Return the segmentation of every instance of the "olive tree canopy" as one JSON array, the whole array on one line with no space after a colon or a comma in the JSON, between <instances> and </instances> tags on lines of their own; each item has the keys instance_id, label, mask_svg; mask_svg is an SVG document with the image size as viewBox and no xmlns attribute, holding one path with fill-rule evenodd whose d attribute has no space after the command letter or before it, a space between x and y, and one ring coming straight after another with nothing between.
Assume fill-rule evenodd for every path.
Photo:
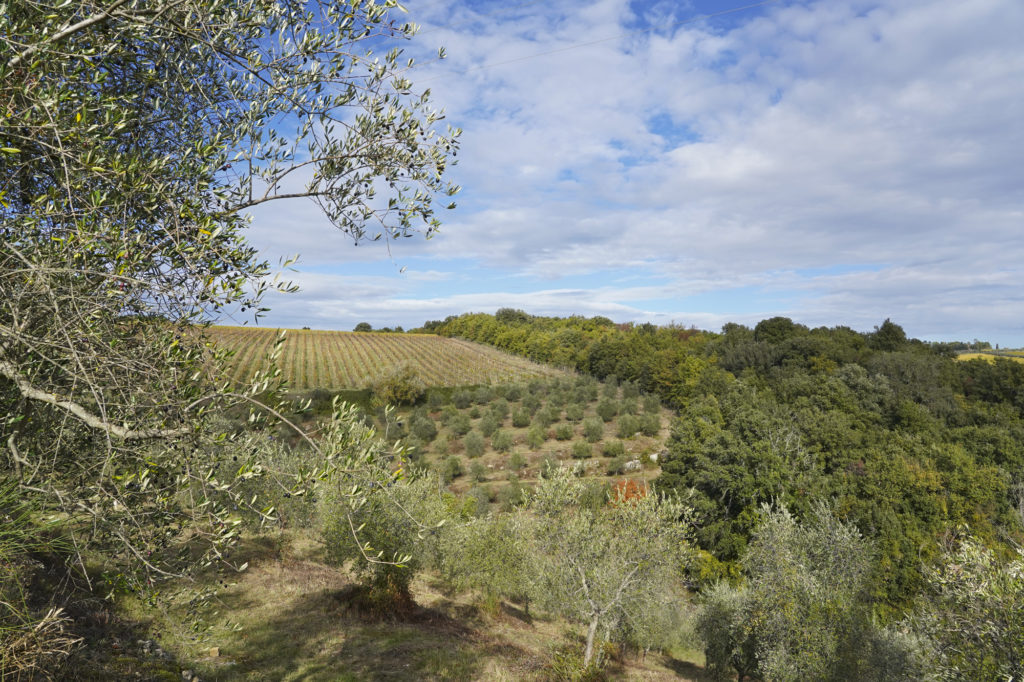
<instances>
[{"instance_id":1,"label":"olive tree canopy","mask_svg":"<svg viewBox=\"0 0 1024 682\"><path fill-rule=\"evenodd\" d=\"M431 234L437 227L433 198L458 191L443 176L457 148L458 130L438 129L442 116L429 105L428 93L414 94L396 40L411 37L416 27L394 20L395 0L0 0L0 412L7 457L0 457L0 471L66 514L82 519L82 538L121 541L127 557L155 569L146 528L177 523L183 506L212 510L196 497L185 502L183 492L227 488L199 468L195 445L183 442L202 432L203 415L224 402L215 357L197 324L230 310L258 313L270 268L243 239L248 210L269 202L306 198L315 201L335 226L355 239ZM231 527L223 514L214 514L211 530Z\"/></svg>"}]
</instances>

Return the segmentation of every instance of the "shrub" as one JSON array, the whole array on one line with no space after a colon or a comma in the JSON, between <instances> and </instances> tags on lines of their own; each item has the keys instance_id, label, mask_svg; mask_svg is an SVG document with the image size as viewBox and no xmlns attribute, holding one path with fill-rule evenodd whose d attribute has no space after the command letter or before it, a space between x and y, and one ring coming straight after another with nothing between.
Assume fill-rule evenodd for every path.
<instances>
[{"instance_id":1,"label":"shrub","mask_svg":"<svg viewBox=\"0 0 1024 682\"><path fill-rule=\"evenodd\" d=\"M620 417L617 426L617 434L619 438L630 438L634 437L640 428L639 420L636 416L627 414Z\"/></svg>"},{"instance_id":2,"label":"shrub","mask_svg":"<svg viewBox=\"0 0 1024 682\"><path fill-rule=\"evenodd\" d=\"M549 408L544 408L537 411L533 419L533 425L542 428L546 428L552 424L554 420L552 412Z\"/></svg>"},{"instance_id":3,"label":"shrub","mask_svg":"<svg viewBox=\"0 0 1024 682\"><path fill-rule=\"evenodd\" d=\"M477 458L484 454L486 443L484 437L476 431L472 431L465 436L464 441L467 456L471 458Z\"/></svg>"},{"instance_id":4,"label":"shrub","mask_svg":"<svg viewBox=\"0 0 1024 682\"><path fill-rule=\"evenodd\" d=\"M602 395L608 399L616 399L618 396L618 383L614 376L608 376L605 380L602 390Z\"/></svg>"},{"instance_id":5,"label":"shrub","mask_svg":"<svg viewBox=\"0 0 1024 682\"><path fill-rule=\"evenodd\" d=\"M559 424L555 430L555 438L560 441L570 440L574 436L572 426L568 424Z\"/></svg>"},{"instance_id":6,"label":"shrub","mask_svg":"<svg viewBox=\"0 0 1024 682\"><path fill-rule=\"evenodd\" d=\"M479 517L487 514L489 502L493 500L493 495L489 488L485 486L476 485L469 489L466 494L468 500L473 500L473 515Z\"/></svg>"},{"instance_id":7,"label":"shrub","mask_svg":"<svg viewBox=\"0 0 1024 682\"><path fill-rule=\"evenodd\" d=\"M499 452L508 452L513 447L514 443L513 437L509 432L498 429L492 436L491 441L493 449Z\"/></svg>"},{"instance_id":8,"label":"shrub","mask_svg":"<svg viewBox=\"0 0 1024 682\"><path fill-rule=\"evenodd\" d=\"M470 474L473 479L478 482L482 482L486 480L488 472L487 467L477 460L470 465Z\"/></svg>"},{"instance_id":9,"label":"shrub","mask_svg":"<svg viewBox=\"0 0 1024 682\"><path fill-rule=\"evenodd\" d=\"M568 397L564 391L559 390L550 393L548 397L548 405L560 408L564 407L568 401Z\"/></svg>"},{"instance_id":10,"label":"shrub","mask_svg":"<svg viewBox=\"0 0 1024 682\"><path fill-rule=\"evenodd\" d=\"M473 403L473 394L466 390L460 390L453 395L453 402L455 406L460 409L468 408Z\"/></svg>"},{"instance_id":11,"label":"shrub","mask_svg":"<svg viewBox=\"0 0 1024 682\"><path fill-rule=\"evenodd\" d=\"M473 405L467 413L470 418L475 419L480 418L481 414L479 407Z\"/></svg>"},{"instance_id":12,"label":"shrub","mask_svg":"<svg viewBox=\"0 0 1024 682\"><path fill-rule=\"evenodd\" d=\"M618 410L620 415L626 414L635 415L639 413L639 408L636 399L624 399L619 403Z\"/></svg>"},{"instance_id":13,"label":"shrub","mask_svg":"<svg viewBox=\"0 0 1024 682\"><path fill-rule=\"evenodd\" d=\"M495 392L490 386L483 386L478 388L477 388L473 395L473 401L479 405L484 405L492 401L495 397Z\"/></svg>"},{"instance_id":14,"label":"shrub","mask_svg":"<svg viewBox=\"0 0 1024 682\"><path fill-rule=\"evenodd\" d=\"M499 398L492 403L490 407L490 412L499 422L505 419L509 413L509 405L507 400L503 398Z\"/></svg>"},{"instance_id":15,"label":"shrub","mask_svg":"<svg viewBox=\"0 0 1024 682\"><path fill-rule=\"evenodd\" d=\"M499 503L501 510L506 512L511 511L514 507L523 503L525 497L526 489L520 482L517 476L511 475L507 486L502 487L497 494L497 502Z\"/></svg>"},{"instance_id":16,"label":"shrub","mask_svg":"<svg viewBox=\"0 0 1024 682\"><path fill-rule=\"evenodd\" d=\"M661 420L659 415L655 413L656 414L646 414L639 418L640 426L640 431L646 436L655 437L659 434L661 427Z\"/></svg>"},{"instance_id":17,"label":"shrub","mask_svg":"<svg viewBox=\"0 0 1024 682\"><path fill-rule=\"evenodd\" d=\"M504 394L506 399L511 402L518 402L522 398L523 390L521 386L515 383L514 385L508 386Z\"/></svg>"},{"instance_id":18,"label":"shrub","mask_svg":"<svg viewBox=\"0 0 1024 682\"><path fill-rule=\"evenodd\" d=\"M625 448L624 443L620 440L608 440L603 447L603 453L605 457L624 457L625 453Z\"/></svg>"},{"instance_id":19,"label":"shrub","mask_svg":"<svg viewBox=\"0 0 1024 682\"><path fill-rule=\"evenodd\" d=\"M583 421L583 435L589 443L596 443L604 436L604 428L602 420L598 418L589 418Z\"/></svg>"},{"instance_id":20,"label":"shrub","mask_svg":"<svg viewBox=\"0 0 1024 682\"><path fill-rule=\"evenodd\" d=\"M547 435L546 430L538 426L530 427L530 429L527 434L526 441L528 446L534 449L540 448L547 439Z\"/></svg>"},{"instance_id":21,"label":"shrub","mask_svg":"<svg viewBox=\"0 0 1024 682\"><path fill-rule=\"evenodd\" d=\"M651 414L656 414L660 413L661 405L660 401L657 395L652 394L648 394L643 397L642 403L644 412Z\"/></svg>"},{"instance_id":22,"label":"shrub","mask_svg":"<svg viewBox=\"0 0 1024 682\"><path fill-rule=\"evenodd\" d=\"M481 419L478 425L479 431L486 437L490 437L499 428L499 424L492 414L488 414Z\"/></svg>"},{"instance_id":23,"label":"shrub","mask_svg":"<svg viewBox=\"0 0 1024 682\"><path fill-rule=\"evenodd\" d=\"M640 392L637 383L632 381L626 381L621 384L622 396L625 399L633 399L638 397Z\"/></svg>"},{"instance_id":24,"label":"shrub","mask_svg":"<svg viewBox=\"0 0 1024 682\"><path fill-rule=\"evenodd\" d=\"M443 482L447 484L456 478L462 476L464 471L461 460L457 455L452 455L442 460L439 466L439 473Z\"/></svg>"},{"instance_id":25,"label":"shrub","mask_svg":"<svg viewBox=\"0 0 1024 682\"><path fill-rule=\"evenodd\" d=\"M433 420L428 417L415 417L410 424L410 430L411 434L424 443L432 442L437 435L437 429Z\"/></svg>"},{"instance_id":26,"label":"shrub","mask_svg":"<svg viewBox=\"0 0 1024 682\"><path fill-rule=\"evenodd\" d=\"M523 408L531 415L535 413L540 409L541 401L539 397L532 393L530 393L523 397L521 404Z\"/></svg>"},{"instance_id":27,"label":"shrub","mask_svg":"<svg viewBox=\"0 0 1024 682\"><path fill-rule=\"evenodd\" d=\"M427 407L432 411L439 410L445 403L445 395L438 391L434 390L428 392L426 402Z\"/></svg>"},{"instance_id":28,"label":"shrub","mask_svg":"<svg viewBox=\"0 0 1024 682\"><path fill-rule=\"evenodd\" d=\"M461 414L457 408L450 404L444 406L439 417L441 425L447 426L450 422Z\"/></svg>"},{"instance_id":29,"label":"shrub","mask_svg":"<svg viewBox=\"0 0 1024 682\"><path fill-rule=\"evenodd\" d=\"M582 421L584 414L584 406L577 404L570 404L565 411L565 416L568 421L576 423Z\"/></svg>"},{"instance_id":30,"label":"shrub","mask_svg":"<svg viewBox=\"0 0 1024 682\"><path fill-rule=\"evenodd\" d=\"M557 458L549 455L543 458L540 463L538 474L540 478L549 478L557 473L559 466L559 462Z\"/></svg>"},{"instance_id":31,"label":"shrub","mask_svg":"<svg viewBox=\"0 0 1024 682\"><path fill-rule=\"evenodd\" d=\"M509 468L514 471L518 471L524 468L527 464L526 460L520 452L517 451L512 453L508 461Z\"/></svg>"},{"instance_id":32,"label":"shrub","mask_svg":"<svg viewBox=\"0 0 1024 682\"><path fill-rule=\"evenodd\" d=\"M531 419L530 413L524 409L517 409L512 416L512 424L514 427L521 428L528 426Z\"/></svg>"},{"instance_id":33,"label":"shrub","mask_svg":"<svg viewBox=\"0 0 1024 682\"><path fill-rule=\"evenodd\" d=\"M443 455L449 454L450 450L451 436L450 434L445 434L433 442L433 450L436 454Z\"/></svg>"},{"instance_id":34,"label":"shrub","mask_svg":"<svg viewBox=\"0 0 1024 682\"><path fill-rule=\"evenodd\" d=\"M608 464L606 470L606 474L610 476L625 474L625 466L627 462L627 458L623 455L620 455L611 460Z\"/></svg>"},{"instance_id":35,"label":"shrub","mask_svg":"<svg viewBox=\"0 0 1024 682\"><path fill-rule=\"evenodd\" d=\"M618 406L615 401L607 399L602 399L598 404L596 408L596 412L604 422L610 422L618 413Z\"/></svg>"},{"instance_id":36,"label":"shrub","mask_svg":"<svg viewBox=\"0 0 1024 682\"><path fill-rule=\"evenodd\" d=\"M452 432L461 436L467 434L472 428L472 424L468 415L460 414L449 421L448 427Z\"/></svg>"},{"instance_id":37,"label":"shrub","mask_svg":"<svg viewBox=\"0 0 1024 682\"><path fill-rule=\"evenodd\" d=\"M548 390L548 384L541 379L535 378L530 380L527 387L530 394L536 396L541 396L546 394Z\"/></svg>"},{"instance_id":38,"label":"shrub","mask_svg":"<svg viewBox=\"0 0 1024 682\"><path fill-rule=\"evenodd\" d=\"M392 405L409 405L413 404L422 398L426 391L426 385L416 372L414 368L407 364L402 364L377 379L372 386L374 397L382 403Z\"/></svg>"},{"instance_id":39,"label":"shrub","mask_svg":"<svg viewBox=\"0 0 1024 682\"><path fill-rule=\"evenodd\" d=\"M573 443L571 453L573 458L579 459L583 459L592 457L592 448L590 444L585 441L577 441Z\"/></svg>"}]
</instances>

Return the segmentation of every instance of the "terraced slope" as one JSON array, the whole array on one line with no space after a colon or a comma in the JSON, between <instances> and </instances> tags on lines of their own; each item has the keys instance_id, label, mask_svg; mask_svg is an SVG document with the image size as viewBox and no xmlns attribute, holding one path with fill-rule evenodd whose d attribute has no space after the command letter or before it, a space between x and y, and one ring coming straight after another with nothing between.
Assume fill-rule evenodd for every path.
<instances>
[{"instance_id":1,"label":"terraced slope","mask_svg":"<svg viewBox=\"0 0 1024 682\"><path fill-rule=\"evenodd\" d=\"M444 386L509 383L532 377L564 375L564 372L477 343L425 334L401 334L306 330L287 330L283 351L278 363L290 387L295 390L363 388L388 369L403 363L410 363L429 386ZM220 346L235 351L232 366L232 378L243 383L266 362L279 330L264 328L214 326L208 332Z\"/></svg>"}]
</instances>

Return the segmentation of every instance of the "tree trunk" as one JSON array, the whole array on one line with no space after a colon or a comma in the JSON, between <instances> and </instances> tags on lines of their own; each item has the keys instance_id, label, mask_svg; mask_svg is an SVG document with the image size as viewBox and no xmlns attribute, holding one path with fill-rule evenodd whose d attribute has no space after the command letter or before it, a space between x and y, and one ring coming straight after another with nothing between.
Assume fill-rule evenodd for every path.
<instances>
[{"instance_id":1,"label":"tree trunk","mask_svg":"<svg viewBox=\"0 0 1024 682\"><path fill-rule=\"evenodd\" d=\"M585 668L589 666L593 655L593 648L595 637L599 622L597 615L594 615L591 620L588 631L583 663Z\"/></svg>"}]
</instances>

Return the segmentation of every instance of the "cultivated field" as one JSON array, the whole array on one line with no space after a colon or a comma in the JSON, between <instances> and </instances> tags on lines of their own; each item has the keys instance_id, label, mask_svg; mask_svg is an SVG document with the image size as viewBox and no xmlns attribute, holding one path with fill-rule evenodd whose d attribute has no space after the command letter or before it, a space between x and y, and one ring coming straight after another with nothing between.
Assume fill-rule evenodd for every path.
<instances>
[{"instance_id":1,"label":"cultivated field","mask_svg":"<svg viewBox=\"0 0 1024 682\"><path fill-rule=\"evenodd\" d=\"M402 363L410 364L428 386L450 386L509 383L536 377L565 376L564 372L514 356L484 345L426 334L400 334L305 330L288 330L278 364L290 388L295 390L363 388L389 369ZM236 351L232 363L232 379L243 383L264 365L280 330L263 328L214 326L208 330L219 346Z\"/></svg>"},{"instance_id":2,"label":"cultivated field","mask_svg":"<svg viewBox=\"0 0 1024 682\"><path fill-rule=\"evenodd\" d=\"M1024 351L1014 350L1016 351L994 351L961 353L957 355L957 359L963 361L981 358L992 362L997 358L1002 358L1020 362L1024 362Z\"/></svg>"}]
</instances>

